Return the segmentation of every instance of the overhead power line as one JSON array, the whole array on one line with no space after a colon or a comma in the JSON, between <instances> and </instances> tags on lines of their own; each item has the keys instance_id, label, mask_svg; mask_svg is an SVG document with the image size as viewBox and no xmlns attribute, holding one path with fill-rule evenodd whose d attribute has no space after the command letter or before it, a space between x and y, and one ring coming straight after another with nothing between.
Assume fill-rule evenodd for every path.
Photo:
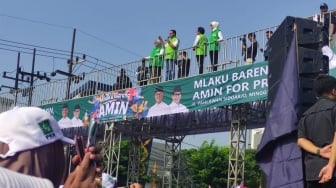
<instances>
[{"instance_id":1,"label":"overhead power line","mask_svg":"<svg viewBox=\"0 0 336 188\"><path fill-rule=\"evenodd\" d=\"M41 21L29 19L28 18L24 18L15 16L13 16L6 14L0 14L1 17L5 17L18 20L28 22L37 24L41 24L53 27L68 29L73 29L72 27L63 25L55 24Z\"/></svg>"},{"instance_id":2,"label":"overhead power line","mask_svg":"<svg viewBox=\"0 0 336 188\"><path fill-rule=\"evenodd\" d=\"M120 46L110 42L106 40L102 39L98 37L88 33L84 31L82 31L78 29L79 32L90 37L95 39L101 42L105 43L118 49L129 53L130 54L134 55L138 57L143 57L143 56L136 53Z\"/></svg>"},{"instance_id":3,"label":"overhead power line","mask_svg":"<svg viewBox=\"0 0 336 188\"><path fill-rule=\"evenodd\" d=\"M70 53L69 51L51 48L29 44L12 41L1 39L0 40L1 41L7 42L11 44L1 43L0 44L1 45L6 47L0 47L0 49L10 51L17 52L21 52L25 54L33 54L32 52L35 47L39 53L35 54L38 56L48 57L52 58L59 59L67 60ZM93 70L97 70L97 68L95 68L98 63L101 63L106 64L112 66L116 66L113 64L97 58L90 55L86 55L87 58L90 58L94 59L96 62L91 61L88 59L85 61L96 66L86 66L92 68ZM73 52L77 55L80 56L84 54L85 53ZM108 66L98 65L102 68L109 68ZM45 55L47 54L53 54L51 55ZM13 44L18 44L16 45L11 45ZM47 50L42 50L44 49L49 49ZM23 45L21 46L18 45Z\"/></svg>"},{"instance_id":4,"label":"overhead power line","mask_svg":"<svg viewBox=\"0 0 336 188\"><path fill-rule=\"evenodd\" d=\"M0 14L1 17L4 17L21 21L44 25L57 28L70 29L74 29L73 27L57 24L36 20L25 18L14 16L13 16L6 14ZM78 32L82 33L82 34L90 37L96 40L109 45L115 48L130 54L134 55L138 57L143 57L143 56L136 53L111 42L101 38L89 33L84 31L77 28Z\"/></svg>"}]
</instances>

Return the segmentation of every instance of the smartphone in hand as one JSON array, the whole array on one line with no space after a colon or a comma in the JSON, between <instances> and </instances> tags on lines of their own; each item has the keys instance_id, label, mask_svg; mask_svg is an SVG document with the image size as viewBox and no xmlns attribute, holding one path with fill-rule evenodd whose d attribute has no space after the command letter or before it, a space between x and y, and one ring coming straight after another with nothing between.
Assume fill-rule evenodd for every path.
<instances>
[{"instance_id":1,"label":"smartphone in hand","mask_svg":"<svg viewBox=\"0 0 336 188\"><path fill-rule=\"evenodd\" d=\"M76 136L75 139L75 145L77 154L79 157L81 162L83 159L85 154L85 150L83 138L82 136Z\"/></svg>"}]
</instances>

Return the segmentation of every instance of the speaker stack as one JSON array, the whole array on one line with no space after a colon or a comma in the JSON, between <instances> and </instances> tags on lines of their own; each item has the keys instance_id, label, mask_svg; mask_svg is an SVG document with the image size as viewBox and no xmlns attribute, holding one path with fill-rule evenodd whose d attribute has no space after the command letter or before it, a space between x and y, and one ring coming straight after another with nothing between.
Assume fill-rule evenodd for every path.
<instances>
[{"instance_id":1,"label":"speaker stack","mask_svg":"<svg viewBox=\"0 0 336 188\"><path fill-rule=\"evenodd\" d=\"M314 78L321 73L328 73L328 60L322 54L321 50L323 42L323 38L322 27L316 22L306 19L287 16L284 20L273 34L269 42L269 56L268 93L268 108L270 108L277 92L279 81L281 77L292 39L296 34L297 40L297 55L300 86L301 109L304 111L316 102L316 98L313 89ZM292 32L296 29L296 33Z\"/></svg>"}]
</instances>

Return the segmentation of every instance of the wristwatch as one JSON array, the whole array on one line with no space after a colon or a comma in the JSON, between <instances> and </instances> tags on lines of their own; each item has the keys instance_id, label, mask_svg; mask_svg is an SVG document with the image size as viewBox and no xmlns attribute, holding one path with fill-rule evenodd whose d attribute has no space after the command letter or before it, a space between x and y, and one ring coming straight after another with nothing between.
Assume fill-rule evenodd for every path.
<instances>
[{"instance_id":1,"label":"wristwatch","mask_svg":"<svg viewBox=\"0 0 336 188\"><path fill-rule=\"evenodd\" d=\"M318 155L319 157L320 153L320 149L319 147L316 151L316 155Z\"/></svg>"}]
</instances>

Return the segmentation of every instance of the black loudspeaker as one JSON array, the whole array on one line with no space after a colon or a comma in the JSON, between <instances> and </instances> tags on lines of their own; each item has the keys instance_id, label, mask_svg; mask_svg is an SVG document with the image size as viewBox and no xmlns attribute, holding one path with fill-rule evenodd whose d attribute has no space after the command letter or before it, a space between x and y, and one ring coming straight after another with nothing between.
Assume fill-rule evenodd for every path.
<instances>
[{"instance_id":1,"label":"black loudspeaker","mask_svg":"<svg viewBox=\"0 0 336 188\"><path fill-rule=\"evenodd\" d=\"M298 50L299 71L301 77L302 76L307 75L308 77L311 73L313 76L322 72L324 72L328 71L326 66L325 65L324 57L321 51L321 48L313 49L299 47Z\"/></svg>"},{"instance_id":2,"label":"black loudspeaker","mask_svg":"<svg viewBox=\"0 0 336 188\"><path fill-rule=\"evenodd\" d=\"M309 107L316 101L316 98L313 91L313 82L315 77L319 74L328 72L328 60L323 56L321 51L322 45L322 29L318 23L311 20L300 18L290 17L286 17L274 33L269 42L269 63L268 86L268 109L270 109L278 89L278 85L281 77L292 39L296 34L297 40L297 55L299 74L301 107L302 111L306 110ZM296 32L292 31L296 30Z\"/></svg>"},{"instance_id":3,"label":"black loudspeaker","mask_svg":"<svg viewBox=\"0 0 336 188\"><path fill-rule=\"evenodd\" d=\"M291 17L291 19L294 19L294 23L295 23L297 27L296 29L298 34L297 37L298 46L300 46L306 48L310 48L315 49L319 48L320 43L322 40L322 29L320 25L318 23L311 20L300 18L295 18Z\"/></svg>"}]
</instances>

